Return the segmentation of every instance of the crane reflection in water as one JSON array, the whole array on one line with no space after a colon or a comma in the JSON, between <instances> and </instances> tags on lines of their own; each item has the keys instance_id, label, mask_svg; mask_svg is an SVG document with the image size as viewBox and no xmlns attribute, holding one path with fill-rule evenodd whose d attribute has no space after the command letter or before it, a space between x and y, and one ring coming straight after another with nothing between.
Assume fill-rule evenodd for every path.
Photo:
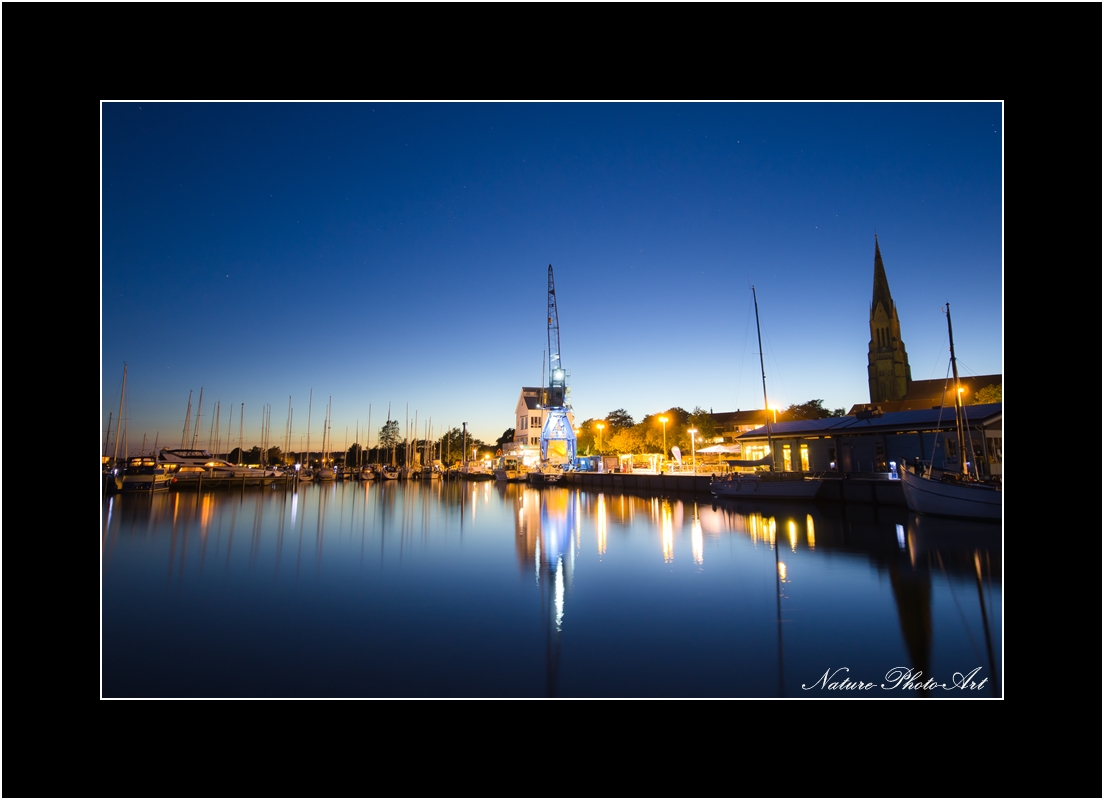
<instances>
[{"instance_id":1,"label":"crane reflection in water","mask_svg":"<svg viewBox=\"0 0 1104 800\"><path fill-rule=\"evenodd\" d=\"M578 533L578 493L560 488L535 489L524 487L517 493L515 522L519 560L527 569L531 569L534 582L540 592L541 606L546 645L546 664L547 693L551 698L557 694L561 642L565 621L565 602L573 578L576 537Z\"/></svg>"}]
</instances>

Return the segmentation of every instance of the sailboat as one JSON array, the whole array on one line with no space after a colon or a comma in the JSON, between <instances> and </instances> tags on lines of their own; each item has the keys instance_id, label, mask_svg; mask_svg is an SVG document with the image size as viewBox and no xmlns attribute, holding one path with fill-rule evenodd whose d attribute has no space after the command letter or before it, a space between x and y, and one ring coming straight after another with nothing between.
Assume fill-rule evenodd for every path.
<instances>
[{"instance_id":1,"label":"sailboat","mask_svg":"<svg viewBox=\"0 0 1104 800\"><path fill-rule=\"evenodd\" d=\"M958 468L954 471L940 471L930 465L917 471L906 467L901 474L902 485L907 505L915 513L1001 522L1003 492L999 481L985 481L969 474L970 455L973 450L960 393L949 304L944 308L947 318L952 372L954 383Z\"/></svg>"},{"instance_id":2,"label":"sailboat","mask_svg":"<svg viewBox=\"0 0 1104 800\"><path fill-rule=\"evenodd\" d=\"M323 429L323 443L321 457L321 466L316 472L316 479L320 481L332 481L336 480L336 473L333 464L332 456L329 460L330 464L327 467L327 460L328 448L332 450L332 436L330 430L331 426L332 402L332 397L331 395L327 408Z\"/></svg>"},{"instance_id":3,"label":"sailboat","mask_svg":"<svg viewBox=\"0 0 1104 800\"><path fill-rule=\"evenodd\" d=\"M299 471L298 476L299 481L306 482L312 482L315 478L315 472L310 466L310 421L312 408L313 394L313 389L311 389L308 404L308 419L306 441L306 455L305 462Z\"/></svg>"},{"instance_id":4,"label":"sailboat","mask_svg":"<svg viewBox=\"0 0 1104 800\"><path fill-rule=\"evenodd\" d=\"M750 467L769 466L770 472L735 473L714 477L710 484L710 491L714 496L748 498L796 500L813 500L822 485L822 479L818 477L809 477L799 472L774 472L774 449L771 433L771 424L768 419L766 426L769 456L758 461L738 461L729 463L738 467ZM752 288L759 347L764 401L764 409L769 409L757 300L754 285Z\"/></svg>"}]
</instances>

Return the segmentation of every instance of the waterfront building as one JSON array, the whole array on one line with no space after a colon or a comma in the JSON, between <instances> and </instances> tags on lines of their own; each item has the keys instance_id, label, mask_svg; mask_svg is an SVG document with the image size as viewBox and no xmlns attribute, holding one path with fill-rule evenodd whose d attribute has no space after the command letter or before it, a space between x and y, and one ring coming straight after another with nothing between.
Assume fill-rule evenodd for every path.
<instances>
[{"instance_id":1,"label":"waterfront building","mask_svg":"<svg viewBox=\"0 0 1104 800\"><path fill-rule=\"evenodd\" d=\"M542 389L538 387L522 387L517 401L515 410L514 443L523 446L534 444L539 446L544 417L544 411L541 406Z\"/></svg>"},{"instance_id":2,"label":"waterfront building","mask_svg":"<svg viewBox=\"0 0 1104 800\"><path fill-rule=\"evenodd\" d=\"M956 472L960 456L957 446L955 413L952 406L892 412L865 411L842 417L772 423L770 429L776 471L795 472L887 473L917 459ZM973 443L974 455L970 462L982 477L1002 475L1002 404L992 403L965 406L969 436ZM755 460L768 455L767 428L761 427L736 437L742 449L741 460Z\"/></svg>"},{"instance_id":3,"label":"waterfront building","mask_svg":"<svg viewBox=\"0 0 1104 800\"><path fill-rule=\"evenodd\" d=\"M768 422L774 422L776 418L776 412L764 409L748 410L739 410L732 412L710 412L716 427L717 436L725 443L731 443L742 434L760 428Z\"/></svg>"}]
</instances>

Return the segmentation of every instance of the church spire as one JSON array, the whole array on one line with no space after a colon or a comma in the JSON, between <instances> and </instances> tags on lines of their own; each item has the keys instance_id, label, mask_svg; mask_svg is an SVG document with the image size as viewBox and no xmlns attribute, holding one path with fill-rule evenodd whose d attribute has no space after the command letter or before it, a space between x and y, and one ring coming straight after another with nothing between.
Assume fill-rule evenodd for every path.
<instances>
[{"instance_id":1,"label":"church spire","mask_svg":"<svg viewBox=\"0 0 1104 800\"><path fill-rule=\"evenodd\" d=\"M870 329L871 337L868 350L868 378L871 403L906 400L911 380L911 372L904 344L901 339L900 326L896 308L891 296L877 237L875 233L874 283L870 312Z\"/></svg>"},{"instance_id":2,"label":"church spire","mask_svg":"<svg viewBox=\"0 0 1104 800\"><path fill-rule=\"evenodd\" d=\"M880 302L886 313L891 316L895 316L895 312L878 243L877 234L875 234L874 272L873 293L870 311L872 319L877 307Z\"/></svg>"}]
</instances>

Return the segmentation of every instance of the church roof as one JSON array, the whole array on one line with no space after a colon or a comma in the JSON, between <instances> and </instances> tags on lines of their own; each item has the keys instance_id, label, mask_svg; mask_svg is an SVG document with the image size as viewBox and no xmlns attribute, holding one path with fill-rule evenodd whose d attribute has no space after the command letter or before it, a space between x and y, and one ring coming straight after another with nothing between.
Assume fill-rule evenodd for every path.
<instances>
[{"instance_id":1,"label":"church roof","mask_svg":"<svg viewBox=\"0 0 1104 800\"><path fill-rule=\"evenodd\" d=\"M896 401L880 401L856 404L847 412L852 415L857 412L877 408L885 413L953 406L954 400L952 388L953 380L949 378L930 380L914 380L909 383L908 393L905 399ZM959 384L964 390L964 397L971 403L979 390L992 385L1002 386L1002 374L992 374L966 377L960 376Z\"/></svg>"},{"instance_id":2,"label":"church roof","mask_svg":"<svg viewBox=\"0 0 1104 800\"><path fill-rule=\"evenodd\" d=\"M894 316L894 308L876 234L875 235L874 280L872 301L870 311L872 318L879 303L882 305L888 315Z\"/></svg>"}]
</instances>

